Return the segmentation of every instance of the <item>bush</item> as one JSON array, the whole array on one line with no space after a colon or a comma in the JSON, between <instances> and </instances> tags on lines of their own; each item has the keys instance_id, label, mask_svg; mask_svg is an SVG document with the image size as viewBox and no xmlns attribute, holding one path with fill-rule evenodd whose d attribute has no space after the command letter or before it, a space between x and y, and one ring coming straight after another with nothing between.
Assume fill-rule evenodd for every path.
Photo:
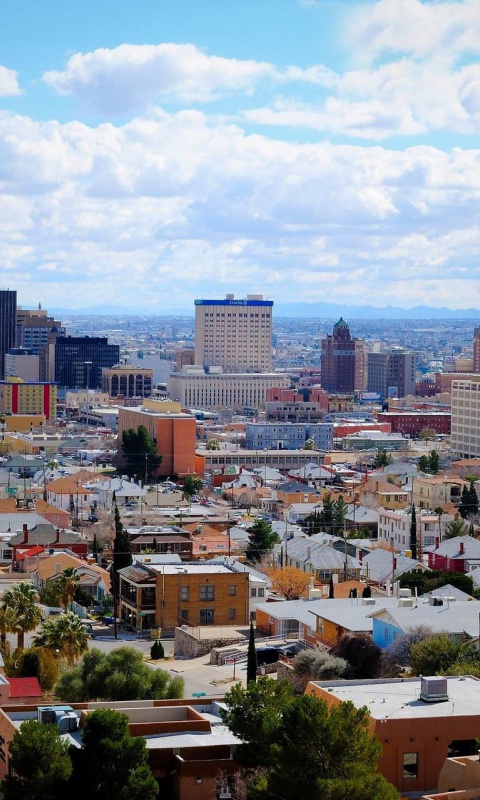
<instances>
[{"instance_id":1,"label":"bush","mask_svg":"<svg viewBox=\"0 0 480 800\"><path fill-rule=\"evenodd\" d=\"M156 660L162 659L165 657L164 648L162 644L158 639L153 644L150 651L151 659Z\"/></svg>"},{"instance_id":2,"label":"bush","mask_svg":"<svg viewBox=\"0 0 480 800\"><path fill-rule=\"evenodd\" d=\"M328 652L319 650L307 650L300 653L295 657L294 664L294 671L299 675L309 677L314 680L326 680L340 678L344 676L348 670L349 666L345 659L330 655Z\"/></svg>"}]
</instances>

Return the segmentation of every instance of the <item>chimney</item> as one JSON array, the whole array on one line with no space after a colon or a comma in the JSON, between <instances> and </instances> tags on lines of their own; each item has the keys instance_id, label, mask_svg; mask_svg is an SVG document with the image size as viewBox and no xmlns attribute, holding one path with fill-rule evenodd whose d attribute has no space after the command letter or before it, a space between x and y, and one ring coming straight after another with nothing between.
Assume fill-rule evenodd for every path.
<instances>
[{"instance_id":1,"label":"chimney","mask_svg":"<svg viewBox=\"0 0 480 800\"><path fill-rule=\"evenodd\" d=\"M358 552L358 559L361 564L363 561L363 553L360 549Z\"/></svg>"},{"instance_id":2,"label":"chimney","mask_svg":"<svg viewBox=\"0 0 480 800\"><path fill-rule=\"evenodd\" d=\"M28 529L28 525L25 523L23 523L23 544L28 544L28 537L29 539L28 533L29 535Z\"/></svg>"},{"instance_id":3,"label":"chimney","mask_svg":"<svg viewBox=\"0 0 480 800\"><path fill-rule=\"evenodd\" d=\"M462 556L465 552L464 542L460 542L459 548L459 552Z\"/></svg>"},{"instance_id":4,"label":"chimney","mask_svg":"<svg viewBox=\"0 0 480 800\"><path fill-rule=\"evenodd\" d=\"M439 537L435 537L435 549L438 549L440 542L440 541Z\"/></svg>"},{"instance_id":5,"label":"chimney","mask_svg":"<svg viewBox=\"0 0 480 800\"><path fill-rule=\"evenodd\" d=\"M58 528L56 528L56 537L54 543L55 544L60 544L60 529Z\"/></svg>"}]
</instances>

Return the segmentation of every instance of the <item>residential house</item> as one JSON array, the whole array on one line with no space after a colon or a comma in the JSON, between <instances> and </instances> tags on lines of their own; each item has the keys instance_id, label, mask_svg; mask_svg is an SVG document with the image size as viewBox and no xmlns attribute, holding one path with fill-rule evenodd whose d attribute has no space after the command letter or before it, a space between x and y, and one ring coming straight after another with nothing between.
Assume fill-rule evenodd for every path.
<instances>
[{"instance_id":1,"label":"residential house","mask_svg":"<svg viewBox=\"0 0 480 800\"><path fill-rule=\"evenodd\" d=\"M370 509L377 509L381 507L391 509L405 508L411 504L411 497L409 491L390 482L380 477L374 477L363 484L358 490L358 497L361 504Z\"/></svg>"},{"instance_id":2,"label":"residential house","mask_svg":"<svg viewBox=\"0 0 480 800\"><path fill-rule=\"evenodd\" d=\"M329 583L332 577L337 576L339 580L359 579L361 571L361 564L359 560L347 554L339 552L334 548L331 542L325 544L310 537L305 539L299 538L284 542L280 545L276 545L274 549L274 555L278 567L287 566L293 566L312 576L315 582L321 584Z\"/></svg>"},{"instance_id":3,"label":"residential house","mask_svg":"<svg viewBox=\"0 0 480 800\"><path fill-rule=\"evenodd\" d=\"M109 478L96 486L96 494L100 506L108 510L112 509L114 500L119 507L125 506L125 504L135 502L140 503L143 497L147 494L146 490L137 484L125 478Z\"/></svg>"},{"instance_id":4,"label":"residential house","mask_svg":"<svg viewBox=\"0 0 480 800\"><path fill-rule=\"evenodd\" d=\"M120 570L120 587L119 591L120 617L135 628L159 627L164 631L171 631L180 625L247 625L249 620L249 574L236 572L226 566L206 564L183 564L179 567L174 565L138 564Z\"/></svg>"},{"instance_id":5,"label":"residential house","mask_svg":"<svg viewBox=\"0 0 480 800\"><path fill-rule=\"evenodd\" d=\"M132 550L133 554L147 552L162 554L174 553L179 555L182 561L191 561L193 556L193 539L189 532L177 525L169 526L153 526L145 525L138 528L128 527L127 532L131 540Z\"/></svg>"},{"instance_id":6,"label":"residential house","mask_svg":"<svg viewBox=\"0 0 480 800\"><path fill-rule=\"evenodd\" d=\"M77 556L86 558L88 551L88 543L78 534L70 530L59 529L47 522L34 525L30 530L24 522L22 530L10 538L9 542L9 546L12 552L12 559L14 563L18 555L31 548L38 545L47 550L62 550L66 548L74 552Z\"/></svg>"},{"instance_id":7,"label":"residential house","mask_svg":"<svg viewBox=\"0 0 480 800\"><path fill-rule=\"evenodd\" d=\"M391 550L384 549L383 547L378 547L365 555L362 560L362 570L364 578L370 582L380 585L384 585L389 581L391 584L403 574L407 572L423 572L428 571L428 567L418 560Z\"/></svg>"},{"instance_id":8,"label":"residential house","mask_svg":"<svg viewBox=\"0 0 480 800\"><path fill-rule=\"evenodd\" d=\"M51 504L37 496L33 502L29 503L27 498L26 503L21 500L12 497L0 499L0 514L7 514L9 515L25 513L29 511L34 511L44 519L57 527L64 528L69 527L71 520L71 514L67 511L59 508Z\"/></svg>"},{"instance_id":9,"label":"residential house","mask_svg":"<svg viewBox=\"0 0 480 800\"><path fill-rule=\"evenodd\" d=\"M46 484L45 489L47 493L47 500L50 504L66 511L73 517L80 518L88 517L91 512L91 508L93 495L91 490L86 488L82 483L80 479L75 476L65 476Z\"/></svg>"},{"instance_id":10,"label":"residential house","mask_svg":"<svg viewBox=\"0 0 480 800\"><path fill-rule=\"evenodd\" d=\"M27 571L31 572L33 584L38 590L45 588L49 581L53 581L59 577L65 568L73 568L79 581L78 586L92 596L97 603L101 602L107 594L110 594L110 573L95 563L90 563L80 559L66 552L59 552L51 556L39 554L38 563Z\"/></svg>"},{"instance_id":11,"label":"residential house","mask_svg":"<svg viewBox=\"0 0 480 800\"><path fill-rule=\"evenodd\" d=\"M432 551L428 555L428 563L430 568L434 570L448 571L466 573L480 566L480 541L468 535L466 536L460 536L445 540Z\"/></svg>"},{"instance_id":12,"label":"residential house","mask_svg":"<svg viewBox=\"0 0 480 800\"><path fill-rule=\"evenodd\" d=\"M413 485L413 503L417 508L434 510L447 504L452 504L457 507L461 500L462 490L464 486L470 486L467 482L456 476L438 475L434 476L419 476L414 478Z\"/></svg>"},{"instance_id":13,"label":"residential house","mask_svg":"<svg viewBox=\"0 0 480 800\"><path fill-rule=\"evenodd\" d=\"M433 594L421 600L414 598L399 598L397 607L393 609L374 611L372 615L373 621L373 638L376 644L383 648L388 648L396 638L403 635L411 629L420 625L428 627L434 632L445 632L457 640L461 641L465 639L478 638L480 603L472 598L468 601L452 601L448 598L437 597Z\"/></svg>"}]
</instances>

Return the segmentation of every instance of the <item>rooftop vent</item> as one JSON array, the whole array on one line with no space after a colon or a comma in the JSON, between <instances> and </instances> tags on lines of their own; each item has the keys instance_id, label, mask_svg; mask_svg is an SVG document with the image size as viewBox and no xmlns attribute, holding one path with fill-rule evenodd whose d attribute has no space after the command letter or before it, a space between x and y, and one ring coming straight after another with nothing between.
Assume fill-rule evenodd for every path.
<instances>
[{"instance_id":1,"label":"rooftop vent","mask_svg":"<svg viewBox=\"0 0 480 800\"><path fill-rule=\"evenodd\" d=\"M444 677L438 677L421 677L421 683L420 700L429 703L443 702L448 701L448 692L447 679Z\"/></svg>"},{"instance_id":2,"label":"rooftop vent","mask_svg":"<svg viewBox=\"0 0 480 800\"><path fill-rule=\"evenodd\" d=\"M363 598L362 603L362 605L367 606L372 606L376 605L376 600L373 598Z\"/></svg>"}]
</instances>

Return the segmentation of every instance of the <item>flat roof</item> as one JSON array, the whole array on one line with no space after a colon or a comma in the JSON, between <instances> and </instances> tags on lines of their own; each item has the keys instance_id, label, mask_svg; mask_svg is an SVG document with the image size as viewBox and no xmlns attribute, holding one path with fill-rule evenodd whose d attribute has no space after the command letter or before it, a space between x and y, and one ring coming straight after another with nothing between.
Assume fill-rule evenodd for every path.
<instances>
[{"instance_id":1,"label":"flat roof","mask_svg":"<svg viewBox=\"0 0 480 800\"><path fill-rule=\"evenodd\" d=\"M203 574L207 573L216 574L224 574L237 575L242 573L235 572L222 565L215 565L202 563L198 564L183 564L180 566L168 564L164 565L156 564L147 564L145 565L149 570L162 572L162 574L180 574L184 573L193 574Z\"/></svg>"},{"instance_id":2,"label":"flat roof","mask_svg":"<svg viewBox=\"0 0 480 800\"><path fill-rule=\"evenodd\" d=\"M371 717L379 720L429 718L476 716L480 715L480 681L470 676L447 677L448 701L433 703L420 700L421 679L417 678L381 680L311 682L316 686L320 687L333 695L340 700L352 702L356 708L367 707Z\"/></svg>"}]
</instances>

